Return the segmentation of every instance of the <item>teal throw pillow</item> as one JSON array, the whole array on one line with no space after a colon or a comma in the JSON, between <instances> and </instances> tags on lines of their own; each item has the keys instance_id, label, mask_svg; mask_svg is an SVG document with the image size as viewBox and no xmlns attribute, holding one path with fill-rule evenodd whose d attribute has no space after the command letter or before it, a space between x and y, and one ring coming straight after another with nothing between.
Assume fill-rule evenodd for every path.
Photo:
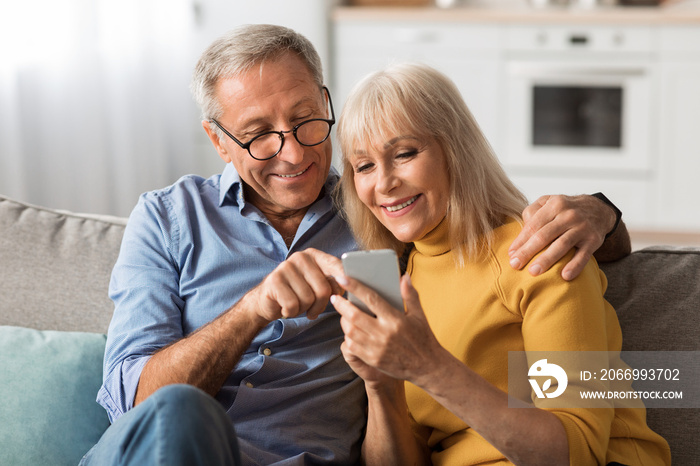
<instances>
[{"instance_id":1,"label":"teal throw pillow","mask_svg":"<svg viewBox=\"0 0 700 466\"><path fill-rule=\"evenodd\" d=\"M95 400L102 381L102 365L106 336L96 333L41 331L18 327L0 326L0 436L0 464L17 466L30 465L77 465L81 458L98 440L109 425L107 413Z\"/></svg>"}]
</instances>

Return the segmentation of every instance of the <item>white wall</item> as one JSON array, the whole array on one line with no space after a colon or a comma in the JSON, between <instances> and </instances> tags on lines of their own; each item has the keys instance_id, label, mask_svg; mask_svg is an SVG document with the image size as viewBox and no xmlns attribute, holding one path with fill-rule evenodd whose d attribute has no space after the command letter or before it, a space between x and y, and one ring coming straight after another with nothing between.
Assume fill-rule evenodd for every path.
<instances>
[{"instance_id":1,"label":"white wall","mask_svg":"<svg viewBox=\"0 0 700 466\"><path fill-rule=\"evenodd\" d=\"M334 2L320 0L103 0L35 0L31 2L12 2L0 15L0 193L28 202L58 209L127 216L141 192L165 187L187 172L207 176L221 171L223 165L200 127L199 114L188 91L191 72L202 50L216 37L239 24L262 22L286 25L301 31L313 41L328 66L328 10Z\"/></svg>"}]
</instances>

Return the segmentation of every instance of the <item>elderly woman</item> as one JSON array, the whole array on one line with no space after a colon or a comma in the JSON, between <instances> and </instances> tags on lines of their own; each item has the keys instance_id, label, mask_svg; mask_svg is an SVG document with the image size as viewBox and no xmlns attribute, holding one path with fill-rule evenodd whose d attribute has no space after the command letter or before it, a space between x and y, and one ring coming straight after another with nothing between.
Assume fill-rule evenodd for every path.
<instances>
[{"instance_id":1,"label":"elderly woman","mask_svg":"<svg viewBox=\"0 0 700 466\"><path fill-rule=\"evenodd\" d=\"M418 462L446 465L519 463L524 464L670 464L668 444L646 426L644 408L551 408L515 409L508 406L508 351L620 351L622 336L615 312L603 297L607 281L592 259L578 278L566 283L560 273L573 251L550 270L536 277L509 267L508 247L521 230L521 216L526 200L506 176L454 84L441 73L422 65L399 65L370 76L358 84L345 105L338 130L343 155L342 202L355 235L367 249L392 248L400 254L410 247L406 274L400 282L406 310L396 310L357 281L339 276L341 285L367 303L377 318L364 313L339 295L332 298L346 336L341 350L348 363L364 379L369 402L369 420L362 454L368 464L412 464Z\"/></svg>"}]
</instances>

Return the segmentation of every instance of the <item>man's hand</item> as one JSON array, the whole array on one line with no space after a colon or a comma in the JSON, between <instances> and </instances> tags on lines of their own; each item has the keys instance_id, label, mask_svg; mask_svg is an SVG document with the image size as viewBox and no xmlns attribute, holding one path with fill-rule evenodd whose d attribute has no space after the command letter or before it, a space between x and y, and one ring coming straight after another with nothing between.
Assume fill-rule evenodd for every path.
<instances>
[{"instance_id":1,"label":"man's hand","mask_svg":"<svg viewBox=\"0 0 700 466\"><path fill-rule=\"evenodd\" d=\"M548 269L572 248L576 248L576 252L570 262L563 268L562 277L566 280L572 280L581 272L592 255L604 243L606 234L612 230L616 220L615 212L601 200L589 195L570 196L560 195L542 196L523 211L524 227L509 249L510 263L513 268L521 270L538 252L547 249L527 268L532 275L538 275ZM627 246L629 250L629 238L622 222L622 230L613 234L611 238L621 235L627 238Z\"/></svg>"},{"instance_id":2,"label":"man's hand","mask_svg":"<svg viewBox=\"0 0 700 466\"><path fill-rule=\"evenodd\" d=\"M338 258L315 249L309 249L293 254L265 278L262 283L251 292L251 297L257 301L255 309L259 317L268 322L281 318L291 318L305 313L309 319L315 319L322 313L329 301L330 296L334 293L343 293L342 289L332 277L342 275L343 271L341 263Z\"/></svg>"},{"instance_id":3,"label":"man's hand","mask_svg":"<svg viewBox=\"0 0 700 466\"><path fill-rule=\"evenodd\" d=\"M175 383L186 383L200 388L213 396L217 393L257 333L271 321L281 318L294 317L306 312L308 318L315 319L325 308L332 293L342 293L343 289L330 276L342 276L342 265L338 258L314 249L309 249L292 255L265 278L263 282L244 296L240 301L211 322L184 338L155 353L146 364L141 375L135 398L135 406L163 386Z\"/></svg>"}]
</instances>

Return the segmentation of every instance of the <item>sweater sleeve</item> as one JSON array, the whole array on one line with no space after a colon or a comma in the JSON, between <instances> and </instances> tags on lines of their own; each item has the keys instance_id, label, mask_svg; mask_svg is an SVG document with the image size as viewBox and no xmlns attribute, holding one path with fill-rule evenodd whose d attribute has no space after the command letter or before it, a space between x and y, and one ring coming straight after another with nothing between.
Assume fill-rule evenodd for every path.
<instances>
[{"instance_id":1,"label":"sweater sleeve","mask_svg":"<svg viewBox=\"0 0 700 466\"><path fill-rule=\"evenodd\" d=\"M500 291L508 309L522 316L522 333L525 350L528 354L528 368L539 356L559 352L597 351L602 352L621 350L621 332L614 309L602 298L608 282L593 258L586 266L583 272L569 283L561 278L561 270L572 256L572 251L548 271L537 277L533 277L526 271L515 271L508 267L501 267ZM533 397L536 406L550 411L558 417L565 429L568 441L570 464L604 464L614 412L612 404L601 401L601 408L587 409L566 403L566 396L578 395L578 377L569 377L569 385L563 395L555 399ZM586 389L606 390L606 385L603 381L587 381ZM533 357L529 352L545 352ZM605 356L601 364L607 364Z\"/></svg>"}]
</instances>

